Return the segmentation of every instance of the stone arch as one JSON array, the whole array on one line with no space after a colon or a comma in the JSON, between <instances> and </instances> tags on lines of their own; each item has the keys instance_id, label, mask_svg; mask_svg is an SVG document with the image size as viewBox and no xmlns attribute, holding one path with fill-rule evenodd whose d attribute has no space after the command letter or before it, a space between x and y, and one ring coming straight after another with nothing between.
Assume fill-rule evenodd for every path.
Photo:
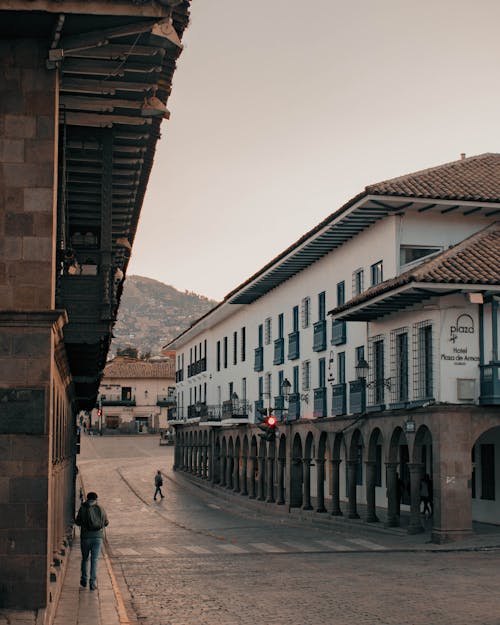
<instances>
[{"instance_id":1,"label":"stone arch","mask_svg":"<svg viewBox=\"0 0 500 625\"><path fill-rule=\"evenodd\" d=\"M258 456L258 499L262 501L266 500L266 471L267 449L267 445L265 440L261 439L259 447Z\"/></svg>"},{"instance_id":2,"label":"stone arch","mask_svg":"<svg viewBox=\"0 0 500 625\"><path fill-rule=\"evenodd\" d=\"M255 435L251 438L250 450L250 454L249 458L250 462L249 473L249 497L253 499L257 497L257 480L258 468L257 461L258 453L257 440Z\"/></svg>"},{"instance_id":3,"label":"stone arch","mask_svg":"<svg viewBox=\"0 0 500 625\"><path fill-rule=\"evenodd\" d=\"M226 486L227 482L227 444L225 436L222 437L221 452L221 456L220 471L221 475L220 486Z\"/></svg>"},{"instance_id":4,"label":"stone arch","mask_svg":"<svg viewBox=\"0 0 500 625\"><path fill-rule=\"evenodd\" d=\"M290 507L301 507L303 502L302 494L303 490L303 452L302 441L299 433L297 432L294 437L292 445L292 453L291 458L292 462L291 466L290 493Z\"/></svg>"},{"instance_id":5,"label":"stone arch","mask_svg":"<svg viewBox=\"0 0 500 625\"><path fill-rule=\"evenodd\" d=\"M226 485L228 489L232 489L234 486L234 448L233 439L230 435L228 442L227 460L226 467Z\"/></svg>"},{"instance_id":6,"label":"stone arch","mask_svg":"<svg viewBox=\"0 0 500 625\"><path fill-rule=\"evenodd\" d=\"M282 505L286 502L286 488L285 484L286 466L286 452L287 440L286 436L283 432L279 437L278 448L277 469L278 473L277 478L277 504Z\"/></svg>"},{"instance_id":7,"label":"stone arch","mask_svg":"<svg viewBox=\"0 0 500 625\"><path fill-rule=\"evenodd\" d=\"M241 472L240 487L241 495L246 496L248 495L248 478L249 456L249 447L248 436L245 434L243 438L242 446L241 459Z\"/></svg>"},{"instance_id":8,"label":"stone arch","mask_svg":"<svg viewBox=\"0 0 500 625\"><path fill-rule=\"evenodd\" d=\"M242 465L241 460L241 443L240 438L238 435L235 440L234 451L234 461L233 484L233 488L235 492L240 492L240 477Z\"/></svg>"},{"instance_id":9,"label":"stone arch","mask_svg":"<svg viewBox=\"0 0 500 625\"><path fill-rule=\"evenodd\" d=\"M213 480L215 484L220 483L221 477L221 445L219 436L216 436L214 444L214 448L213 471Z\"/></svg>"}]
</instances>

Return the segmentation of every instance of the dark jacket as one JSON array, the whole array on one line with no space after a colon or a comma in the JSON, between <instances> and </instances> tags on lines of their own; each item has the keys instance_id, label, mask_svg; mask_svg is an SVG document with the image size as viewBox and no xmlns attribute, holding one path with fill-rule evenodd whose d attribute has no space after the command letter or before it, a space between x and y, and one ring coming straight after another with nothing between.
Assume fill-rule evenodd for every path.
<instances>
[{"instance_id":1,"label":"dark jacket","mask_svg":"<svg viewBox=\"0 0 500 625\"><path fill-rule=\"evenodd\" d=\"M81 538L104 538L104 529L109 523L105 510L102 507L98 505L96 500L88 500L82 504L78 512L75 522L81 529ZM100 513L102 526L100 530L91 530L88 526L88 515L87 511L90 506L96 506Z\"/></svg>"}]
</instances>

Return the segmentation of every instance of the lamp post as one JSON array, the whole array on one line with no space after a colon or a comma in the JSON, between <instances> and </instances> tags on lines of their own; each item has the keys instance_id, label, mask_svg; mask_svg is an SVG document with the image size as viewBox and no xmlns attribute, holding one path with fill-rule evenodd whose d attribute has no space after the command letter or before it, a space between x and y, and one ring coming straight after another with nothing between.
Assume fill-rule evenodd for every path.
<instances>
[{"instance_id":1,"label":"lamp post","mask_svg":"<svg viewBox=\"0 0 500 625\"><path fill-rule=\"evenodd\" d=\"M232 414L233 416L238 414L239 410L239 398L236 392L231 393L232 410Z\"/></svg>"}]
</instances>

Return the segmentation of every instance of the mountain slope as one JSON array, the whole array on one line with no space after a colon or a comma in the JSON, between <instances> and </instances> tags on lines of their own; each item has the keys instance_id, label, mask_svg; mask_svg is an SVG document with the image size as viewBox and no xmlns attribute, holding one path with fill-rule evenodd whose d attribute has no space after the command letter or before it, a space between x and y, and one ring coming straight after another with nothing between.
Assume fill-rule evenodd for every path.
<instances>
[{"instance_id":1,"label":"mountain slope","mask_svg":"<svg viewBox=\"0 0 500 625\"><path fill-rule=\"evenodd\" d=\"M117 350L130 345L137 348L140 353L150 352L152 356L159 354L162 347L191 325L196 320L218 303L201 295L186 291L181 292L171 286L149 278L131 275L126 277L116 324L113 333L115 337L111 346L111 355L115 355Z\"/></svg>"}]
</instances>

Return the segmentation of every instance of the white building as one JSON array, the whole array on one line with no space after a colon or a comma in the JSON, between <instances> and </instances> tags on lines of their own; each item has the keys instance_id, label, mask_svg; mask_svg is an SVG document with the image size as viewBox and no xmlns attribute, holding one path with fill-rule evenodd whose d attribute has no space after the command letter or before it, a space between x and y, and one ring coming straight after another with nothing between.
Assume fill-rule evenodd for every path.
<instances>
[{"instance_id":1,"label":"white building","mask_svg":"<svg viewBox=\"0 0 500 625\"><path fill-rule=\"evenodd\" d=\"M341 513L341 502L347 502L350 517L358 517L357 502L364 504L367 521L376 521L378 508L385 509L388 525L399 524L398 488L402 488L402 502L411 510L410 531L421 531L419 487L423 473L433 476L435 497L432 538L441 542L470 533L473 519L496 523L500 518L500 480L493 481L500 465L496 446L500 430L500 393L498 349L498 297L500 293L500 254L498 217L500 213L500 154L485 154L369 186L225 297L224 301L168 345L177 351L177 417L187 424L179 427L176 464L251 495L289 505ZM253 427L259 408L272 408L281 420L277 441L260 441ZM285 398L283 380L290 382L290 395Z\"/></svg>"},{"instance_id":2,"label":"white building","mask_svg":"<svg viewBox=\"0 0 500 625\"><path fill-rule=\"evenodd\" d=\"M107 363L99 390L98 407L92 411L91 423L94 431L110 433L154 433L168 429L168 413L175 409L175 367L173 357L157 362L144 361L133 358L118 356Z\"/></svg>"}]
</instances>

